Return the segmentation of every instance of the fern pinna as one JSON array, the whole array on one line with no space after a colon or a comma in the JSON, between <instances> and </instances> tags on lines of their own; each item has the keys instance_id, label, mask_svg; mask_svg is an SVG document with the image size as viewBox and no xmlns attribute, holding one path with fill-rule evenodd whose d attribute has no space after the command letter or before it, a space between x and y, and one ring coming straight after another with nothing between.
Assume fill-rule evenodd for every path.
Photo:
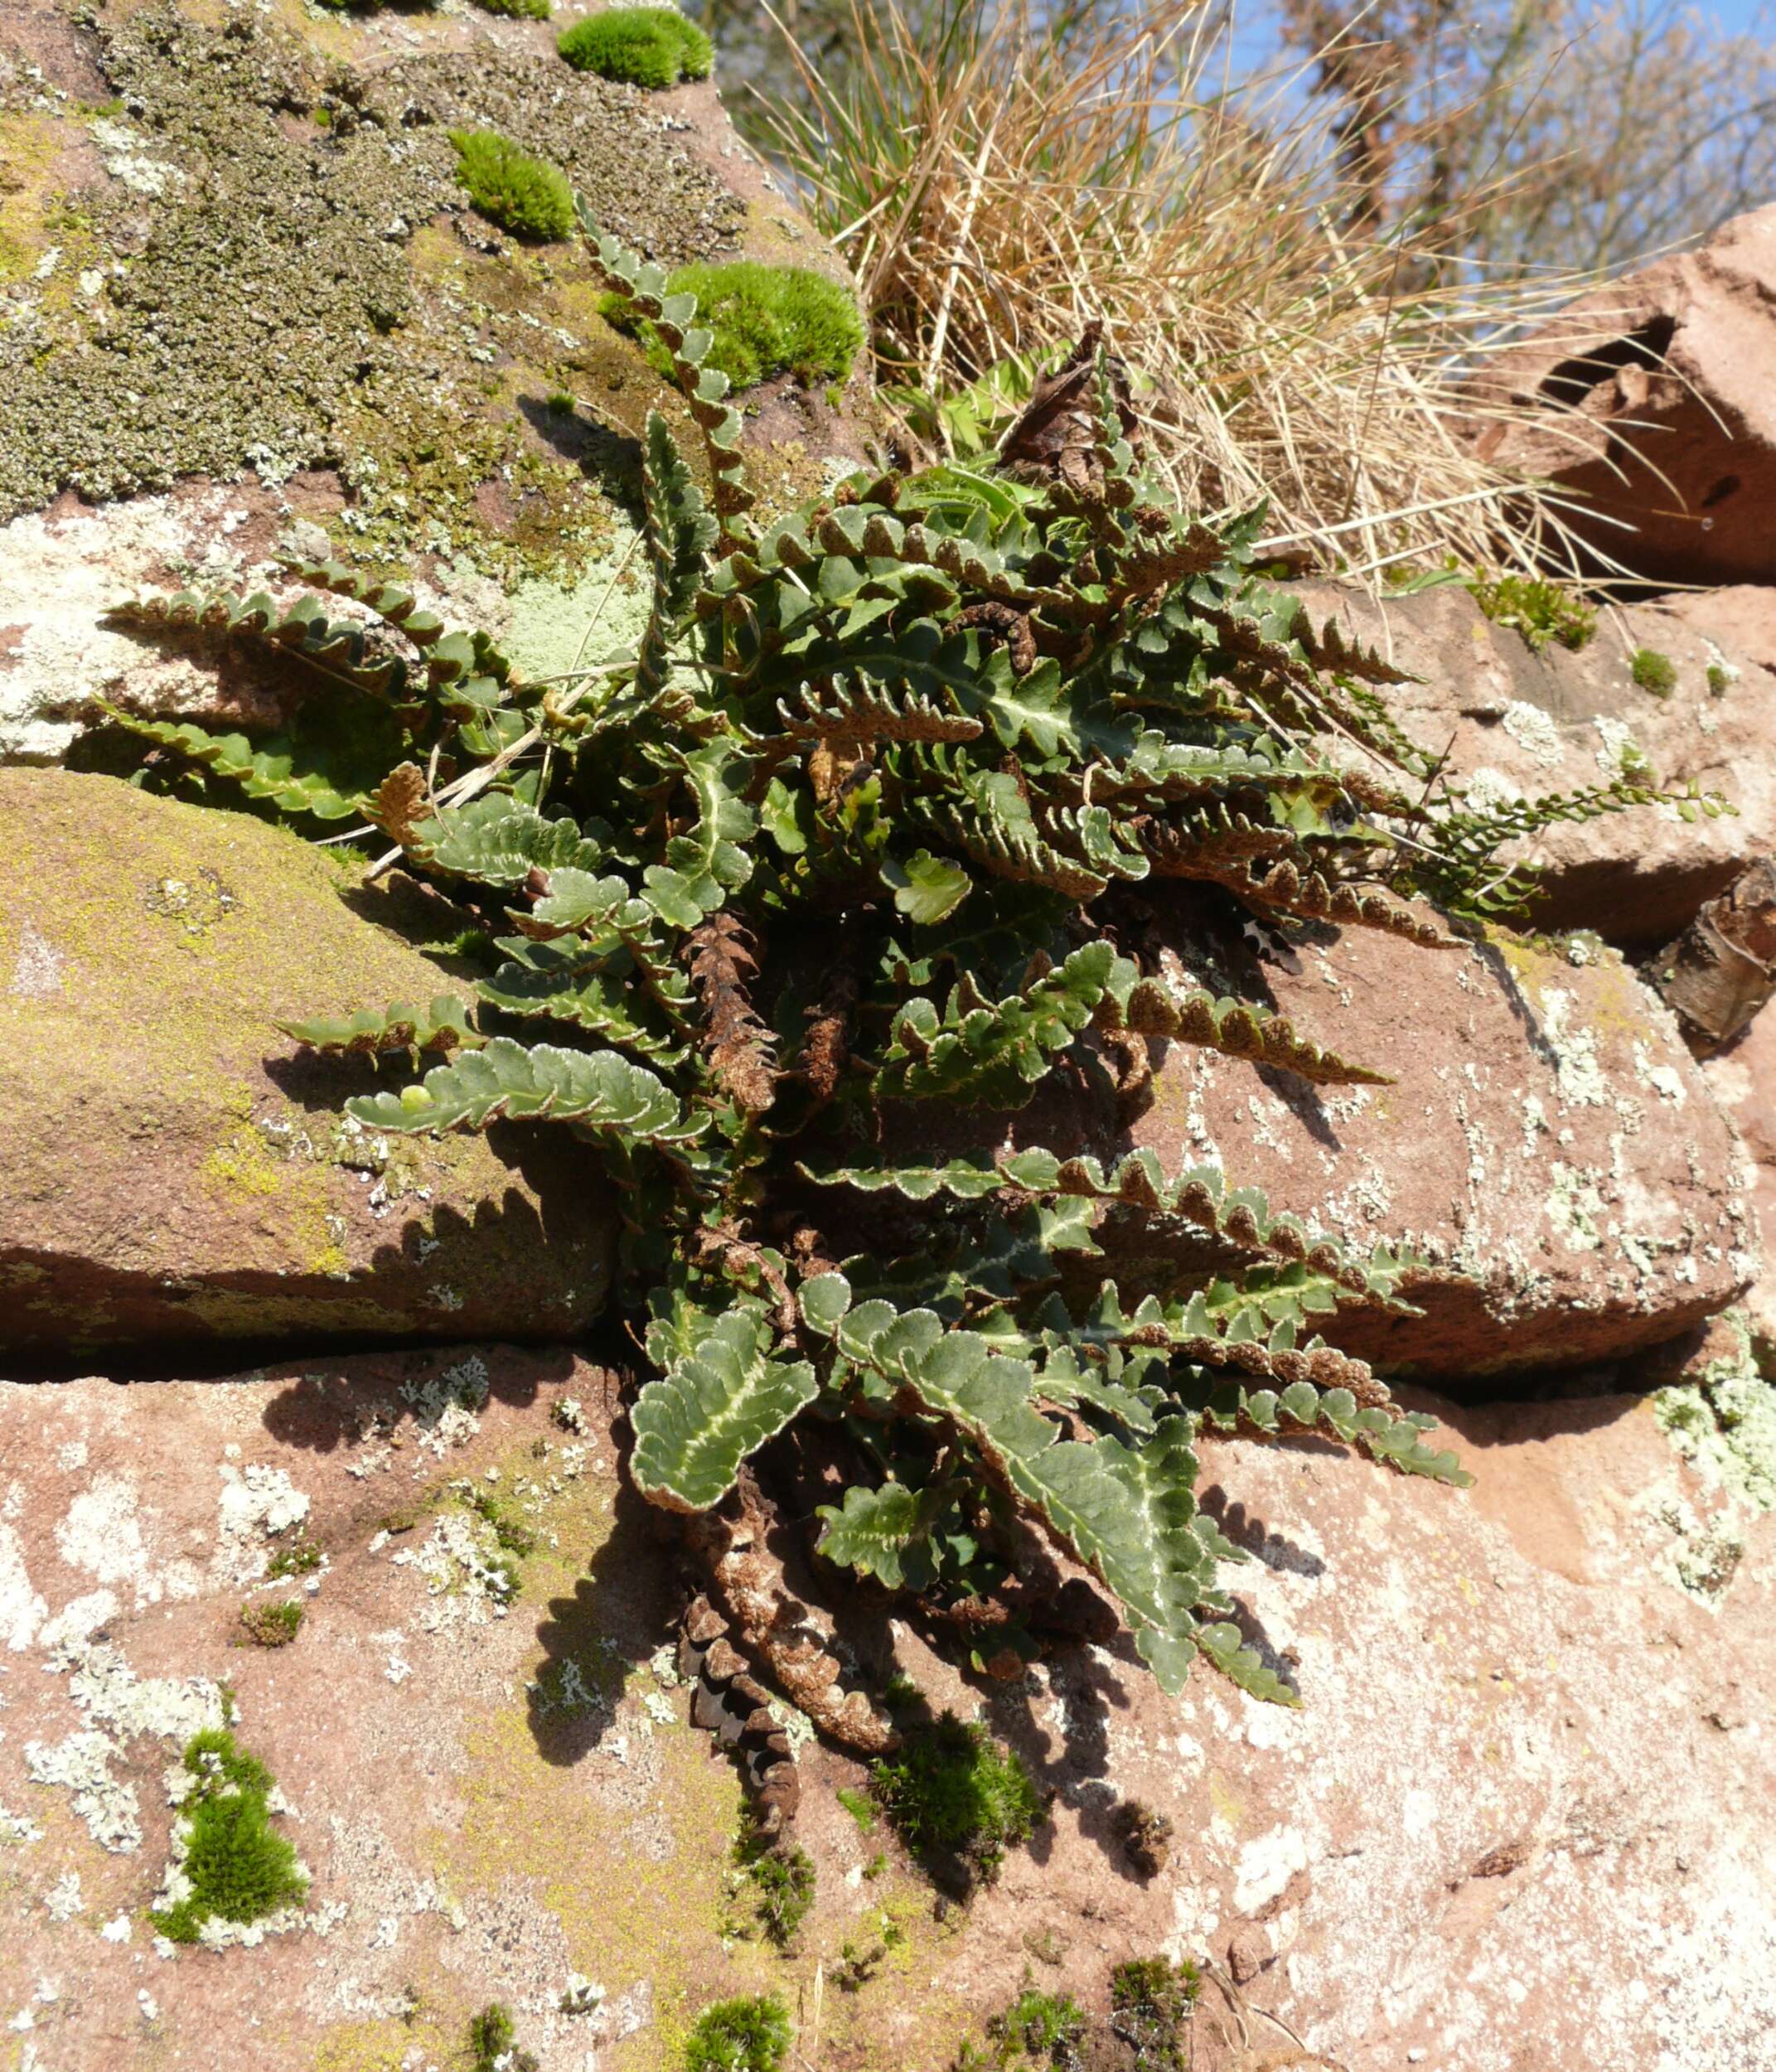
<instances>
[{"instance_id":1,"label":"fern pinna","mask_svg":"<svg viewBox=\"0 0 1776 2072\"><path fill-rule=\"evenodd\" d=\"M276 644L309 670L314 693L272 738L126 721L309 827L366 817L483 924L488 968L477 994L291 1029L318 1049L409 1054L402 1082L346 1104L377 1131L443 1131L535 1117L572 1130L617 1184L627 1298L647 1358L631 1408L636 1487L685 1521L730 1617L805 1710L853 1746L890 1746L893 1728L815 1645L786 1639L781 1567L762 1542L780 1514L814 1524L820 1556L951 1619L992 1667L1015 1668L1029 1639L1012 1576L1037 1529L1113 1592L1141 1654L1172 1692L1198 1654L1261 1697L1295 1697L1235 1624L1220 1571L1242 1556L1198 1503L1203 1435L1321 1434L1406 1474L1467 1480L1368 1368L1312 1334L1340 1305L1406 1305L1415 1261L1402 1251L1357 1251L1208 1170L1169 1173L1148 1153L1111 1164L1039 1150L933 1155L945 1111L1014 1111L1068 1061L1159 1039L1205 1046L1325 1085L1380 1077L1263 1007L1169 980L1122 922L1156 879L1192 881L1286 929L1299 919L1380 929L1431 950L1453 938L1418 896L1433 888L1448 910L1497 896L1483 816L1424 801L1435 773L1388 719L1379 690L1395 673L1247 572L1258 514L1212 525L1180 519L1135 471L1115 363L1093 348L1047 466L860 476L782 523L754 521L723 377L705 370L693 302L588 225L604 274L666 340L703 451L695 467L656 414L642 456L651 612L637 646L564 684L524 685L483 635L448 633L404 592L327 563L295 569L304 583L366 606L373 624L332 622L326 603L180 598L128 606L123 616ZM1111 1208L1213 1240L1215 1273L1139 1290L1096 1271L1098 1219Z\"/></svg>"}]
</instances>

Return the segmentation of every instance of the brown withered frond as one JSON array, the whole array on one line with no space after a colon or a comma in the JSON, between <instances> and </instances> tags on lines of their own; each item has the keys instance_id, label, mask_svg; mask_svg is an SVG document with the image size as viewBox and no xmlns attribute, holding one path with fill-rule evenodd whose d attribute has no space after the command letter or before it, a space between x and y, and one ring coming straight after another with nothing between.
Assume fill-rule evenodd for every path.
<instances>
[{"instance_id":1,"label":"brown withered frond","mask_svg":"<svg viewBox=\"0 0 1776 2072\"><path fill-rule=\"evenodd\" d=\"M859 992L857 979L847 965L841 964L829 975L819 1007L810 1013L808 1033L801 1053L800 1067L803 1077L822 1104L831 1100L849 1058L849 1037L851 1018Z\"/></svg>"},{"instance_id":2,"label":"brown withered frond","mask_svg":"<svg viewBox=\"0 0 1776 2072\"><path fill-rule=\"evenodd\" d=\"M414 762L403 762L385 777L375 792L366 816L403 849L410 845L417 822L428 817L430 811L425 775Z\"/></svg>"},{"instance_id":3,"label":"brown withered frond","mask_svg":"<svg viewBox=\"0 0 1776 2072\"><path fill-rule=\"evenodd\" d=\"M688 968L706 1018L702 1046L719 1085L741 1107L755 1115L767 1110L774 1099L776 1073L772 1034L753 1009L748 988L757 972L757 959L748 932L733 913L724 910L713 915L690 933Z\"/></svg>"}]
</instances>

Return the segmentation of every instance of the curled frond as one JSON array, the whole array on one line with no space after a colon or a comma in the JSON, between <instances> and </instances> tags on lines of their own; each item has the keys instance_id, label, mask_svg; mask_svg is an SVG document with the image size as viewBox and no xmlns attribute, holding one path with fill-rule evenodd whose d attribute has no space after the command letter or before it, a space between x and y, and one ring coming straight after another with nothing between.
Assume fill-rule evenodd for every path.
<instances>
[{"instance_id":1,"label":"curled frond","mask_svg":"<svg viewBox=\"0 0 1776 2072\"><path fill-rule=\"evenodd\" d=\"M392 1050L448 1052L478 1048L484 1040L470 1023L471 1007L451 995L439 995L425 1005L395 1002L382 1011L365 1010L346 1019L279 1023L276 1025L298 1042L320 1051L373 1055Z\"/></svg>"}]
</instances>

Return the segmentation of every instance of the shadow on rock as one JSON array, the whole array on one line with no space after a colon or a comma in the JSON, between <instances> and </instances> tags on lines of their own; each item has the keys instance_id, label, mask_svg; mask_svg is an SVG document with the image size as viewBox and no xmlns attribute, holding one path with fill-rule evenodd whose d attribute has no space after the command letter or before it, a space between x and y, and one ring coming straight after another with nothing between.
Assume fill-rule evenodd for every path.
<instances>
[{"instance_id":1,"label":"shadow on rock","mask_svg":"<svg viewBox=\"0 0 1776 2072\"><path fill-rule=\"evenodd\" d=\"M1390 1385L1402 1408L1428 1412L1437 1418L1441 1432L1430 1435L1433 1444L1450 1445L1460 1458L1468 1451L1597 1431L1633 1412L1644 1399L1643 1392L1633 1389L1623 1364L1551 1374L1538 1372L1498 1377L1483 1396L1481 1382L1472 1384L1479 1400L1459 1402L1401 1382Z\"/></svg>"},{"instance_id":2,"label":"shadow on rock","mask_svg":"<svg viewBox=\"0 0 1776 2072\"><path fill-rule=\"evenodd\" d=\"M527 1721L540 1755L552 1765L570 1768L601 1745L614 1725L626 1677L671 1642L673 1615L682 1598L669 1538L670 1523L624 1479L619 1485L611 1529L570 1595L551 1598L536 1634L544 1654L527 1691Z\"/></svg>"},{"instance_id":3,"label":"shadow on rock","mask_svg":"<svg viewBox=\"0 0 1776 2072\"><path fill-rule=\"evenodd\" d=\"M1325 1564L1318 1556L1273 1530L1244 1503L1230 1498L1218 1484L1208 1484L1199 1492L1199 1508L1235 1544L1273 1570L1315 1578L1325 1574Z\"/></svg>"},{"instance_id":4,"label":"shadow on rock","mask_svg":"<svg viewBox=\"0 0 1776 2072\"><path fill-rule=\"evenodd\" d=\"M443 1408L453 1402L470 1411L492 1399L520 1409L533 1406L545 1387L564 1383L575 1375L575 1356L565 1347L535 1349L504 1344L471 1345L358 1354L293 1374L287 1387L266 1404L262 1421L268 1433L280 1442L322 1454L361 1444L401 1424L435 1425Z\"/></svg>"},{"instance_id":5,"label":"shadow on rock","mask_svg":"<svg viewBox=\"0 0 1776 2072\"><path fill-rule=\"evenodd\" d=\"M562 458L576 463L611 501L622 506L639 526L643 515L641 491L642 453L640 441L596 420L582 410L559 409L531 397L520 397L517 407L539 439Z\"/></svg>"}]
</instances>

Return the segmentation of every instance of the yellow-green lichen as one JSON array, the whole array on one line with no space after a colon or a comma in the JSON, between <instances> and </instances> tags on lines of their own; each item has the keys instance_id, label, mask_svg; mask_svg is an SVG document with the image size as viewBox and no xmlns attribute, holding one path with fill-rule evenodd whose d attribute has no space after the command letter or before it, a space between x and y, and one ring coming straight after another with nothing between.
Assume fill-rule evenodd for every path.
<instances>
[{"instance_id":1,"label":"yellow-green lichen","mask_svg":"<svg viewBox=\"0 0 1776 2072\"><path fill-rule=\"evenodd\" d=\"M235 1130L204 1159L201 1169L206 1180L216 1188L249 1198L265 1198L279 1193L285 1175L267 1151L264 1140L249 1127Z\"/></svg>"},{"instance_id":2,"label":"yellow-green lichen","mask_svg":"<svg viewBox=\"0 0 1776 2072\"><path fill-rule=\"evenodd\" d=\"M30 111L0 112L0 283L51 277L66 257L47 218L53 206L56 165L70 138L68 128L56 118ZM53 250L57 254L45 276L38 274L46 255Z\"/></svg>"},{"instance_id":3,"label":"yellow-green lichen","mask_svg":"<svg viewBox=\"0 0 1776 2072\"><path fill-rule=\"evenodd\" d=\"M412 2065L416 2048L423 2053L422 2062L448 2062L447 2053L455 2037L439 2024L431 2030L393 2018L342 2023L328 2030L317 2041L308 2060L310 2072L402 2072Z\"/></svg>"},{"instance_id":4,"label":"yellow-green lichen","mask_svg":"<svg viewBox=\"0 0 1776 2072\"><path fill-rule=\"evenodd\" d=\"M322 1152L311 1163L290 1145L293 1132L287 1123L279 1134L271 1118L264 1117L233 1129L201 1161L199 1170L205 1184L242 1205L279 1201L284 1213L278 1219L286 1247L286 1271L333 1278L347 1273L350 1263L343 1246L344 1228L329 1181L319 1167L328 1161ZM306 1136L297 1140L306 1148Z\"/></svg>"}]
</instances>

